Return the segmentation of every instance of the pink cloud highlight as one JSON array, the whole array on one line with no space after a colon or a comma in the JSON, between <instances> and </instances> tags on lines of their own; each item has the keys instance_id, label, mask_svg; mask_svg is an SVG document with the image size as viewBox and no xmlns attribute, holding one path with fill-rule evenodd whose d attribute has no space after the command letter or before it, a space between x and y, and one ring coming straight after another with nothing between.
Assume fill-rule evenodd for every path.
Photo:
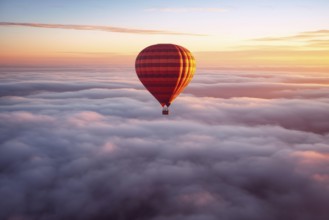
<instances>
[{"instance_id":1,"label":"pink cloud highlight","mask_svg":"<svg viewBox=\"0 0 329 220\"><path fill-rule=\"evenodd\" d=\"M181 32L177 32L162 30L137 29L133 28L128 28L109 26L87 25L64 24L55 24L33 23L29 23L9 22L0 22L0 26L16 26L27 27L42 28L63 29L76 30L97 31L113 32L120 33L133 34L154 35L179 35L200 36L206 36L202 34L187 33Z\"/></svg>"}]
</instances>

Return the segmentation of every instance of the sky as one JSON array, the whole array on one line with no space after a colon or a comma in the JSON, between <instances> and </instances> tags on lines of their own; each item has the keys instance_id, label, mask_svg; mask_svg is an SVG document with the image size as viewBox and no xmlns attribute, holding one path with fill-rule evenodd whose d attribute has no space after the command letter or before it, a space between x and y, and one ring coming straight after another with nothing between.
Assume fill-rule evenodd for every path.
<instances>
[{"instance_id":1,"label":"sky","mask_svg":"<svg viewBox=\"0 0 329 220\"><path fill-rule=\"evenodd\" d=\"M82 66L133 66L136 54L148 45L159 43L174 43L184 46L194 53L200 67L214 67L242 69L248 68L286 70L328 71L328 45L329 2L325 0L299 0L281 1L255 0L217 1L213 0L199 1L192 0L168 1L159 0L139 1L110 1L101 0L97 1L85 0L60 1L40 0L31 1L23 0L0 0L0 27L1 65L10 66Z\"/></svg>"},{"instance_id":2,"label":"sky","mask_svg":"<svg viewBox=\"0 0 329 220\"><path fill-rule=\"evenodd\" d=\"M285 1L251 0L222 1L210 0L199 1L191 0L114 1L76 0L0 0L0 220L15 220L199 220L327 220L329 215L329 52L329 0L291 0ZM174 43L189 49L196 59L197 67L192 81L170 106L170 114L163 117L161 106L139 81L134 68L135 58L142 49L156 43Z\"/></svg>"}]
</instances>

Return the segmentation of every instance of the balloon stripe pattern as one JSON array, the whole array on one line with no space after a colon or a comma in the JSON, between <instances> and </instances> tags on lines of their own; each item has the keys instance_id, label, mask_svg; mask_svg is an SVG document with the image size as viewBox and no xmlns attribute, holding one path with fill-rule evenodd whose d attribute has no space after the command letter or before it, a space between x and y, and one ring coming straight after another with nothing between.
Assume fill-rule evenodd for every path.
<instances>
[{"instance_id":1,"label":"balloon stripe pattern","mask_svg":"<svg viewBox=\"0 0 329 220\"><path fill-rule=\"evenodd\" d=\"M145 87L159 102L163 106L169 106L176 97L180 94L193 78L196 66L194 58L190 51L185 48L184 47L172 44L156 44L143 49L136 58L135 66L136 72L140 80Z\"/></svg>"}]
</instances>

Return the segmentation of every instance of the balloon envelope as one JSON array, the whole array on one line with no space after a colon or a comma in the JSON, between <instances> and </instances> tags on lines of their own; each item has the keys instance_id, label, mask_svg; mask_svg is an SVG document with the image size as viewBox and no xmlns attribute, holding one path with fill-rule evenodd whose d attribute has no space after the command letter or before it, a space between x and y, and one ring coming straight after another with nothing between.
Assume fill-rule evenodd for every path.
<instances>
[{"instance_id":1,"label":"balloon envelope","mask_svg":"<svg viewBox=\"0 0 329 220\"><path fill-rule=\"evenodd\" d=\"M195 70L195 60L191 52L184 47L172 44L157 44L144 48L138 55L136 59L135 66L136 72L140 80L145 87L159 102L163 106L169 106L172 102L184 89L189 83L193 77Z\"/></svg>"}]
</instances>

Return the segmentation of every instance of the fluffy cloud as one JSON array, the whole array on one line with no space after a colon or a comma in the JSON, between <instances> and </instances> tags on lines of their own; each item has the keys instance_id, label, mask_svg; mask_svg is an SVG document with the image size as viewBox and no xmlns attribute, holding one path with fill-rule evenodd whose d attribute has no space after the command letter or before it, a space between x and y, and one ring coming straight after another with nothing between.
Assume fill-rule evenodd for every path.
<instances>
[{"instance_id":1,"label":"fluffy cloud","mask_svg":"<svg viewBox=\"0 0 329 220\"><path fill-rule=\"evenodd\" d=\"M139 85L132 69L122 73L114 69L109 72L73 71L65 78L54 72L45 73L36 71L21 73L12 72L3 77L0 101L0 198L0 215L1 219L131 219L173 220L180 219L208 220L219 219L274 219L315 219L324 220L328 217L329 189L328 157L329 153L328 96L321 92L327 85L319 83L306 84L297 80L302 76L285 76L278 74L269 75L233 73L229 74L200 71L187 91L178 98L171 108L171 116L162 117L160 105ZM245 93L239 89L246 85L259 85L265 80L267 86L280 84L275 91L280 97L261 97L255 93ZM223 97L215 92L228 85L239 91L231 94L226 90ZM313 97L305 96L310 90L318 95ZM198 92L204 87L208 93ZM294 92L300 95L290 95Z\"/></svg>"},{"instance_id":2,"label":"fluffy cloud","mask_svg":"<svg viewBox=\"0 0 329 220\"><path fill-rule=\"evenodd\" d=\"M321 98L328 97L328 89L329 78L324 74L307 74L267 73L251 73L229 72L218 72L208 71L204 74L196 76L196 82L187 88L186 92L192 93L193 95L202 97L206 96L211 97L225 98L240 97L265 98L265 99L278 98Z\"/></svg>"}]
</instances>

